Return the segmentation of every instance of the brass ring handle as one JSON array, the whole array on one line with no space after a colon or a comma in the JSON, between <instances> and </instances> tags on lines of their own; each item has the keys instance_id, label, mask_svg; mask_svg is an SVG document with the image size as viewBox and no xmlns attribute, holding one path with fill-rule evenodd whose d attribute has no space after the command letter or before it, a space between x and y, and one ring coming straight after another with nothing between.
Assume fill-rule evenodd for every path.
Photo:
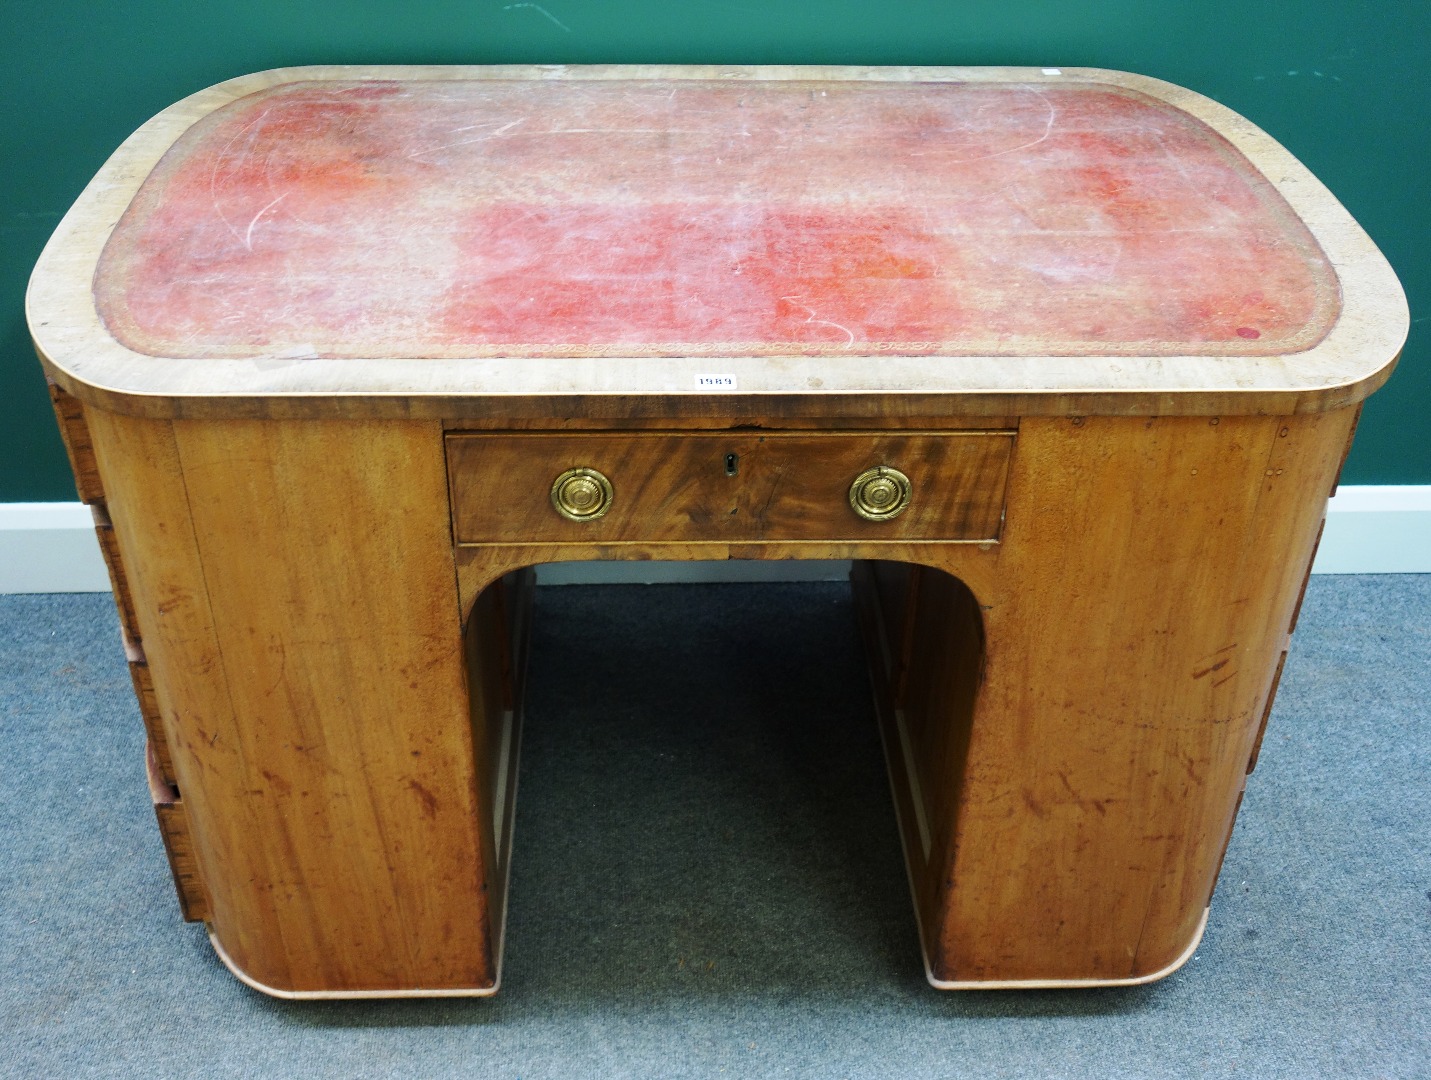
<instances>
[{"instance_id":1,"label":"brass ring handle","mask_svg":"<svg viewBox=\"0 0 1431 1080\"><path fill-rule=\"evenodd\" d=\"M593 469L581 467L567 470L558 476L552 484L550 495L553 506L565 518L575 521L590 521L604 516L610 509L613 497L613 486L602 473Z\"/></svg>"},{"instance_id":2,"label":"brass ring handle","mask_svg":"<svg viewBox=\"0 0 1431 1080\"><path fill-rule=\"evenodd\" d=\"M910 504L912 496L912 487L909 479L902 471L886 466L879 466L867 470L855 478L849 490L849 502L855 513L864 519L877 522L890 520L904 512Z\"/></svg>"}]
</instances>

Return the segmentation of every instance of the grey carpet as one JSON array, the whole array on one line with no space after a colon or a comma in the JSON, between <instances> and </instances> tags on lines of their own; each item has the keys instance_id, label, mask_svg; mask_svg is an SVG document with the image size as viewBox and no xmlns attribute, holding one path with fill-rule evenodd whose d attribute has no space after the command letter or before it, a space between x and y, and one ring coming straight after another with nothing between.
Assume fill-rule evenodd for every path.
<instances>
[{"instance_id":1,"label":"grey carpet","mask_svg":"<svg viewBox=\"0 0 1431 1080\"><path fill-rule=\"evenodd\" d=\"M941 995L925 985L847 587L830 584L563 587L540 591L522 772L504 987L494 1000L284 1004L246 990L219 965L199 928L180 924L140 767L142 734L106 596L0 596L0 1074L21 1077L902 1077L1411 1077L1431 1075L1431 801L1427 778L1431 757L1431 576L1314 578L1258 770L1252 778L1201 949L1180 973L1146 988Z\"/></svg>"}]
</instances>

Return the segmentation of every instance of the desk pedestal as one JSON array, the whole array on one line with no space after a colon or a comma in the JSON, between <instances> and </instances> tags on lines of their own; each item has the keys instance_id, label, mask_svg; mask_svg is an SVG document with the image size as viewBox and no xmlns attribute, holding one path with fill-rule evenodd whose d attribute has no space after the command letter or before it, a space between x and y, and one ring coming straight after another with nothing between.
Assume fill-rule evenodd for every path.
<instances>
[{"instance_id":1,"label":"desk pedestal","mask_svg":"<svg viewBox=\"0 0 1431 1080\"><path fill-rule=\"evenodd\" d=\"M1030 418L1015 420L997 539L947 540L936 523L899 540L808 537L791 526L750 540L643 538L640 528L619 543L561 542L455 542L442 421L147 420L67 404L70 442L92 441L95 466L80 486L105 529L133 663L144 670L154 778L187 912L206 921L222 957L244 981L274 995L322 997L492 993L498 982L517 745L527 566L570 559L852 558L876 697L929 975L941 987L1026 986L1147 981L1172 971L1194 947L1275 688L1330 492L1354 426L1355 410L1290 417ZM519 480L545 500L545 480Z\"/></svg>"}]
</instances>

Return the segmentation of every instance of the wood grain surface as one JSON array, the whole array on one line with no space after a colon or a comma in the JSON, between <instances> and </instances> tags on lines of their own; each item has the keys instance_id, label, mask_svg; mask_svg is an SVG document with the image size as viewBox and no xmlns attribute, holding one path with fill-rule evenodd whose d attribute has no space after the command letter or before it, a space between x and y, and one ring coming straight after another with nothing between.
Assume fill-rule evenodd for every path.
<instances>
[{"instance_id":1,"label":"wood grain surface","mask_svg":"<svg viewBox=\"0 0 1431 1080\"><path fill-rule=\"evenodd\" d=\"M541 562L579 558L882 558L865 585L879 596L876 686L928 968L938 986L1050 985L1137 981L1170 971L1195 941L1246 777L1329 495L1355 416L1351 410L1317 417L1020 420L999 542L789 540L800 526L783 523L766 538L661 540L659 516L644 535L633 518L629 542L524 540L525 524L505 541L463 545L449 530L444 459L452 443L568 449L623 443L663 447L676 437L659 433L450 434L434 423L162 422L95 414L91 426L117 540L131 566L131 585L194 861L216 942L238 971L269 992L327 995L490 991L496 983L514 802L522 606L512 572ZM946 444L1014 443L1006 433L777 435L798 449L812 442L943 439ZM682 439L698 446L761 435L704 432ZM463 468L501 465L476 450Z\"/></svg>"},{"instance_id":2,"label":"wood grain surface","mask_svg":"<svg viewBox=\"0 0 1431 1080\"><path fill-rule=\"evenodd\" d=\"M1164 972L1185 953L1201 925L1315 544L1325 503L1354 417L1352 412L1310 418L1027 421L1022 426L993 590L971 594L921 570L912 606L916 645L892 705L903 711L913 754L891 760L910 774L903 784L923 795L928 845L914 819L904 829L933 978L954 984L1135 979ZM977 669L977 695L969 712L969 678L921 698L920 686ZM972 596L982 612L982 658L973 619Z\"/></svg>"},{"instance_id":3,"label":"wood grain surface","mask_svg":"<svg viewBox=\"0 0 1431 1080\"><path fill-rule=\"evenodd\" d=\"M448 435L447 442L455 535L459 543L566 543L737 542L765 540L897 542L911 540L992 541L998 538L1013 433L856 433L833 435L728 432L723 434ZM848 501L851 482L866 469L880 465L896 467L910 477L913 493L909 509L891 520L874 522L859 518ZM574 467L596 468L615 488L610 511L597 520L569 521L554 510L548 491L559 474Z\"/></svg>"},{"instance_id":4,"label":"wood grain surface","mask_svg":"<svg viewBox=\"0 0 1431 1080\"><path fill-rule=\"evenodd\" d=\"M277 990L491 989L496 972L481 831L491 820L481 813L438 429L435 424L175 424L96 414L91 422L121 544L138 569L132 579L135 604L200 872L209 889L211 927L229 957L250 979Z\"/></svg>"}]
</instances>

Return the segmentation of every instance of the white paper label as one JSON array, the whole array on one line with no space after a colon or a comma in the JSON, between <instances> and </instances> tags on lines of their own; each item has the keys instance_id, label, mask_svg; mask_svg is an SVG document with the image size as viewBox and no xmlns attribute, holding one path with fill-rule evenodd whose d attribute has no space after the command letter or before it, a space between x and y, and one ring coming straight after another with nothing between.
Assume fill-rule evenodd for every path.
<instances>
[{"instance_id":1,"label":"white paper label","mask_svg":"<svg viewBox=\"0 0 1431 1080\"><path fill-rule=\"evenodd\" d=\"M695 374L694 379L694 389L700 391L737 391L737 377L733 374Z\"/></svg>"}]
</instances>

